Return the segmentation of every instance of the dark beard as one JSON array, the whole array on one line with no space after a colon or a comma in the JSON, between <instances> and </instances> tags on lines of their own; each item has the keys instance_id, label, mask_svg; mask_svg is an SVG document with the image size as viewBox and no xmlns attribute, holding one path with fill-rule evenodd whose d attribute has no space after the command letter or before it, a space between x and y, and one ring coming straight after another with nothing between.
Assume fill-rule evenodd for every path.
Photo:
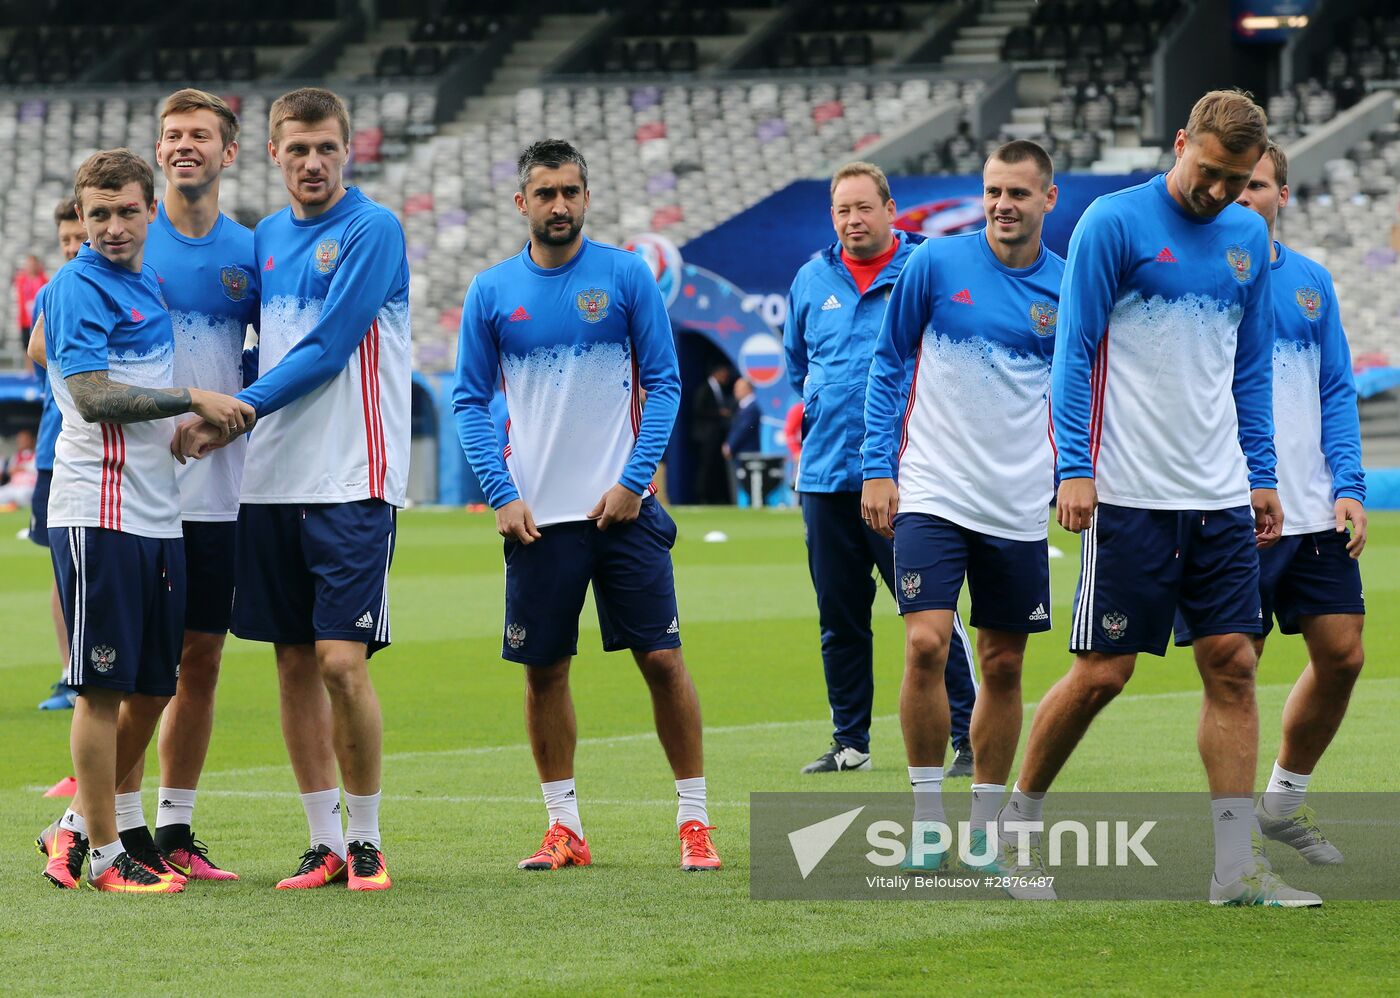
<instances>
[{"instance_id":1,"label":"dark beard","mask_svg":"<svg viewBox=\"0 0 1400 998\"><path fill-rule=\"evenodd\" d=\"M581 216L577 219L571 221L566 235L557 235L551 232L548 220L544 225L532 228L532 237L536 242L553 246L564 246L568 245L577 239L583 227L583 217Z\"/></svg>"}]
</instances>

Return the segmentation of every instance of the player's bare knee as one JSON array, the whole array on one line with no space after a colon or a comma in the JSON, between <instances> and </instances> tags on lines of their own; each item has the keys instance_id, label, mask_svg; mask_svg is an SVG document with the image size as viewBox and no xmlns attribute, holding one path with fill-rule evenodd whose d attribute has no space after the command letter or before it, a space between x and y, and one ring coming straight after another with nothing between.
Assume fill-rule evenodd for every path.
<instances>
[{"instance_id":1,"label":"player's bare knee","mask_svg":"<svg viewBox=\"0 0 1400 998\"><path fill-rule=\"evenodd\" d=\"M940 671L946 663L950 640L950 636L937 627L927 624L909 622L906 637L907 661L911 667L928 670Z\"/></svg>"},{"instance_id":2,"label":"player's bare knee","mask_svg":"<svg viewBox=\"0 0 1400 998\"><path fill-rule=\"evenodd\" d=\"M1207 697L1218 701L1237 702L1247 702L1254 698L1257 659L1250 644L1246 641L1211 656L1202 663L1201 669Z\"/></svg>"},{"instance_id":3,"label":"player's bare knee","mask_svg":"<svg viewBox=\"0 0 1400 998\"><path fill-rule=\"evenodd\" d=\"M1009 649L995 649L982 654L980 663L982 676L982 685L999 691L1015 689L1020 685L1024 655L1020 652Z\"/></svg>"},{"instance_id":4,"label":"player's bare knee","mask_svg":"<svg viewBox=\"0 0 1400 998\"><path fill-rule=\"evenodd\" d=\"M530 665L525 668L524 673L528 691L533 695L546 695L568 686L569 668L570 661L567 659L546 665Z\"/></svg>"},{"instance_id":5,"label":"player's bare knee","mask_svg":"<svg viewBox=\"0 0 1400 998\"><path fill-rule=\"evenodd\" d=\"M1074 667L1084 700L1096 707L1102 707L1120 694L1134 672L1134 661L1128 658L1091 656L1077 659Z\"/></svg>"},{"instance_id":6,"label":"player's bare knee","mask_svg":"<svg viewBox=\"0 0 1400 998\"><path fill-rule=\"evenodd\" d=\"M366 687L368 675L364 657L351 654L328 654L319 657L319 666L321 678L328 692L333 699L347 699L355 696Z\"/></svg>"},{"instance_id":7,"label":"player's bare knee","mask_svg":"<svg viewBox=\"0 0 1400 998\"><path fill-rule=\"evenodd\" d=\"M645 680L652 685L667 685L682 679L686 674L683 656L679 648L668 648L635 653L635 661Z\"/></svg>"},{"instance_id":8,"label":"player's bare knee","mask_svg":"<svg viewBox=\"0 0 1400 998\"><path fill-rule=\"evenodd\" d=\"M1358 640L1353 644L1322 657L1313 664L1332 684L1349 687L1355 683L1364 665L1364 653L1362 643Z\"/></svg>"}]
</instances>

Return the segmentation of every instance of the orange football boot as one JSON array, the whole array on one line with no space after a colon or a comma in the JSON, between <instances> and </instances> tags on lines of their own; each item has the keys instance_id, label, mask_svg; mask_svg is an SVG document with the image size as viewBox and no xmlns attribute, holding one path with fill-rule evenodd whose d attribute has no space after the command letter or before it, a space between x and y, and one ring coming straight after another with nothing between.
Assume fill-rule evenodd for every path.
<instances>
[{"instance_id":1,"label":"orange football boot","mask_svg":"<svg viewBox=\"0 0 1400 998\"><path fill-rule=\"evenodd\" d=\"M522 870L553 870L570 865L586 866L591 864L591 855L587 842L561 823L555 822L546 832L539 850L534 854L518 863L518 868Z\"/></svg>"},{"instance_id":2,"label":"orange football boot","mask_svg":"<svg viewBox=\"0 0 1400 998\"><path fill-rule=\"evenodd\" d=\"M44 875L58 887L68 889L78 889L83 864L88 854L89 844L86 837L62 827L57 820L41 833L35 844L47 860Z\"/></svg>"},{"instance_id":3,"label":"orange football boot","mask_svg":"<svg viewBox=\"0 0 1400 998\"><path fill-rule=\"evenodd\" d=\"M301 859L301 863L296 874L279 882L276 886L278 890L319 888L346 877L346 862L331 850L329 846L322 844L305 852Z\"/></svg>"},{"instance_id":4,"label":"orange football boot","mask_svg":"<svg viewBox=\"0 0 1400 998\"><path fill-rule=\"evenodd\" d=\"M347 847L347 859L349 868L348 889L362 891L387 890L392 886L382 852L372 843L350 842Z\"/></svg>"},{"instance_id":5,"label":"orange football boot","mask_svg":"<svg viewBox=\"0 0 1400 998\"><path fill-rule=\"evenodd\" d=\"M106 871L96 878L89 877L87 884L91 889L107 892L153 894L172 894L184 891L184 881L165 878L158 875L123 851Z\"/></svg>"},{"instance_id":6,"label":"orange football boot","mask_svg":"<svg viewBox=\"0 0 1400 998\"><path fill-rule=\"evenodd\" d=\"M683 824L678 831L681 844L681 869L688 872L712 870L719 870L722 865L709 834L716 826L708 826L697 820L692 820Z\"/></svg>"}]
</instances>

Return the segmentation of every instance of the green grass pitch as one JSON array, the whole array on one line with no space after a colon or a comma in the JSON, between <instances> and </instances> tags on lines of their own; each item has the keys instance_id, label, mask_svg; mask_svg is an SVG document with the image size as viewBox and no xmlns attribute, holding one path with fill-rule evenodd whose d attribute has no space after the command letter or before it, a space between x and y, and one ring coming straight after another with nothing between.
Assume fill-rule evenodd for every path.
<instances>
[{"instance_id":1,"label":"green grass pitch","mask_svg":"<svg viewBox=\"0 0 1400 998\"><path fill-rule=\"evenodd\" d=\"M8 692L0 709L0 967L0 990L17 993L652 993L701 994L1007 992L1376 992L1392 976L1400 903L1330 903L1320 911L1218 910L1201 903L798 903L750 901L747 880L747 795L751 790L904 789L904 761L895 714L903 632L886 594L878 605L874 773L812 779L796 771L825 747L828 731L814 607L797 513L680 510L676 559L685 651L704 706L712 822L726 868L715 876L679 872L672 780L652 731L648 695L628 656L600 653L596 621L586 609L573 677L581 740L578 759L579 798L596 865L552 874L521 874L513 865L537 845L545 817L522 727L519 667L499 661L502 596L500 544L488 515L413 510L402 517L391 589L395 645L372 663L385 717L384 833L394 890L358 897L338 888L288 894L271 889L305 849L305 827L279 732L271 649L232 639L225 657L215 735L196 814L196 831L241 882L194 885L179 898L137 898L57 891L41 878L32 839L61 809L36 791L68 773L68 713L42 715L33 708L58 674L47 609L50 569L45 551L13 538L23 517L0 516L0 665ZM1062 789L1204 789L1194 736L1199 684L1189 658L1175 652L1165 660L1144 658L1126 694L1100 718L1057 785ZM1367 665L1342 732L1317 773L1317 790L1393 789L1400 685L1400 514L1376 515L1363 565L1370 604ZM1056 531L1051 540L1067 553L1053 564L1055 632L1031 639L1024 686L1031 702L1068 666L1065 639L1077 566L1077 539ZM1261 781L1273 759L1283 696L1305 660L1300 639L1275 637L1261 667ZM155 758L151 757L146 814L154 820ZM728 533L726 545L701 542L712 528Z\"/></svg>"}]
</instances>

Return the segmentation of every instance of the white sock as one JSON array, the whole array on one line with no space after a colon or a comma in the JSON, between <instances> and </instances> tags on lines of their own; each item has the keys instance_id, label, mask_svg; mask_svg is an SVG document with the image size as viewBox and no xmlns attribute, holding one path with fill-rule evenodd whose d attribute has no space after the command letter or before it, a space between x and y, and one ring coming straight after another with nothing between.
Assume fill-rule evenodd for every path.
<instances>
[{"instance_id":1,"label":"white sock","mask_svg":"<svg viewBox=\"0 0 1400 998\"><path fill-rule=\"evenodd\" d=\"M1297 774L1284 769L1276 762L1273 767L1272 774L1262 799L1263 808L1273 816L1281 818L1291 818L1302 805L1311 774Z\"/></svg>"},{"instance_id":2,"label":"white sock","mask_svg":"<svg viewBox=\"0 0 1400 998\"><path fill-rule=\"evenodd\" d=\"M547 809L550 826L562 824L580 838L583 838L574 778L540 784Z\"/></svg>"},{"instance_id":3,"label":"white sock","mask_svg":"<svg viewBox=\"0 0 1400 998\"><path fill-rule=\"evenodd\" d=\"M946 818L941 795L941 788L943 777L943 766L929 767L908 766L908 773L915 800L914 821L919 822L946 822Z\"/></svg>"},{"instance_id":4,"label":"white sock","mask_svg":"<svg viewBox=\"0 0 1400 998\"><path fill-rule=\"evenodd\" d=\"M340 792L337 786L325 790L300 795L309 825L311 849L326 844L338 857L344 857L346 852L340 814Z\"/></svg>"},{"instance_id":5,"label":"white sock","mask_svg":"<svg viewBox=\"0 0 1400 998\"><path fill-rule=\"evenodd\" d=\"M1038 823L1042 821L1044 799L1045 795L1032 796L1021 790L1018 784L1014 784L1010 797L998 820L1002 827L1000 834L1004 840L1013 840L1016 835L1007 833L1004 826L1007 821Z\"/></svg>"},{"instance_id":6,"label":"white sock","mask_svg":"<svg viewBox=\"0 0 1400 998\"><path fill-rule=\"evenodd\" d=\"M994 825L1006 791L1005 785L983 784L972 784L972 800L970 822L970 831L987 830L989 825ZM989 833L989 838L995 835L994 827Z\"/></svg>"},{"instance_id":7,"label":"white sock","mask_svg":"<svg viewBox=\"0 0 1400 998\"><path fill-rule=\"evenodd\" d=\"M115 801L115 808L117 828L120 833L146 826L143 810L141 791L133 792L116 794Z\"/></svg>"},{"instance_id":8,"label":"white sock","mask_svg":"<svg viewBox=\"0 0 1400 998\"><path fill-rule=\"evenodd\" d=\"M709 826L706 803L706 781L704 777L675 780L678 799L677 828L690 821L698 821L703 825Z\"/></svg>"},{"instance_id":9,"label":"white sock","mask_svg":"<svg viewBox=\"0 0 1400 998\"><path fill-rule=\"evenodd\" d=\"M84 817L76 813L70 808L65 813L60 821L61 826L72 832L82 835L86 837L87 831Z\"/></svg>"},{"instance_id":10,"label":"white sock","mask_svg":"<svg viewBox=\"0 0 1400 998\"><path fill-rule=\"evenodd\" d=\"M1248 797L1212 799L1211 806L1215 851L1215 879L1222 884L1228 884L1251 870L1254 864L1251 835L1254 828L1252 799Z\"/></svg>"},{"instance_id":11,"label":"white sock","mask_svg":"<svg viewBox=\"0 0 1400 998\"><path fill-rule=\"evenodd\" d=\"M173 825L191 826L197 790L193 789L159 787L159 792L156 824L157 828Z\"/></svg>"},{"instance_id":12,"label":"white sock","mask_svg":"<svg viewBox=\"0 0 1400 998\"><path fill-rule=\"evenodd\" d=\"M92 849L90 853L90 877L95 879L103 874L125 850L119 839L108 845Z\"/></svg>"},{"instance_id":13,"label":"white sock","mask_svg":"<svg viewBox=\"0 0 1400 998\"><path fill-rule=\"evenodd\" d=\"M382 790L366 796L351 795L347 790L344 795L347 817L345 836L347 842L369 843L382 848L379 826L379 812Z\"/></svg>"}]
</instances>

